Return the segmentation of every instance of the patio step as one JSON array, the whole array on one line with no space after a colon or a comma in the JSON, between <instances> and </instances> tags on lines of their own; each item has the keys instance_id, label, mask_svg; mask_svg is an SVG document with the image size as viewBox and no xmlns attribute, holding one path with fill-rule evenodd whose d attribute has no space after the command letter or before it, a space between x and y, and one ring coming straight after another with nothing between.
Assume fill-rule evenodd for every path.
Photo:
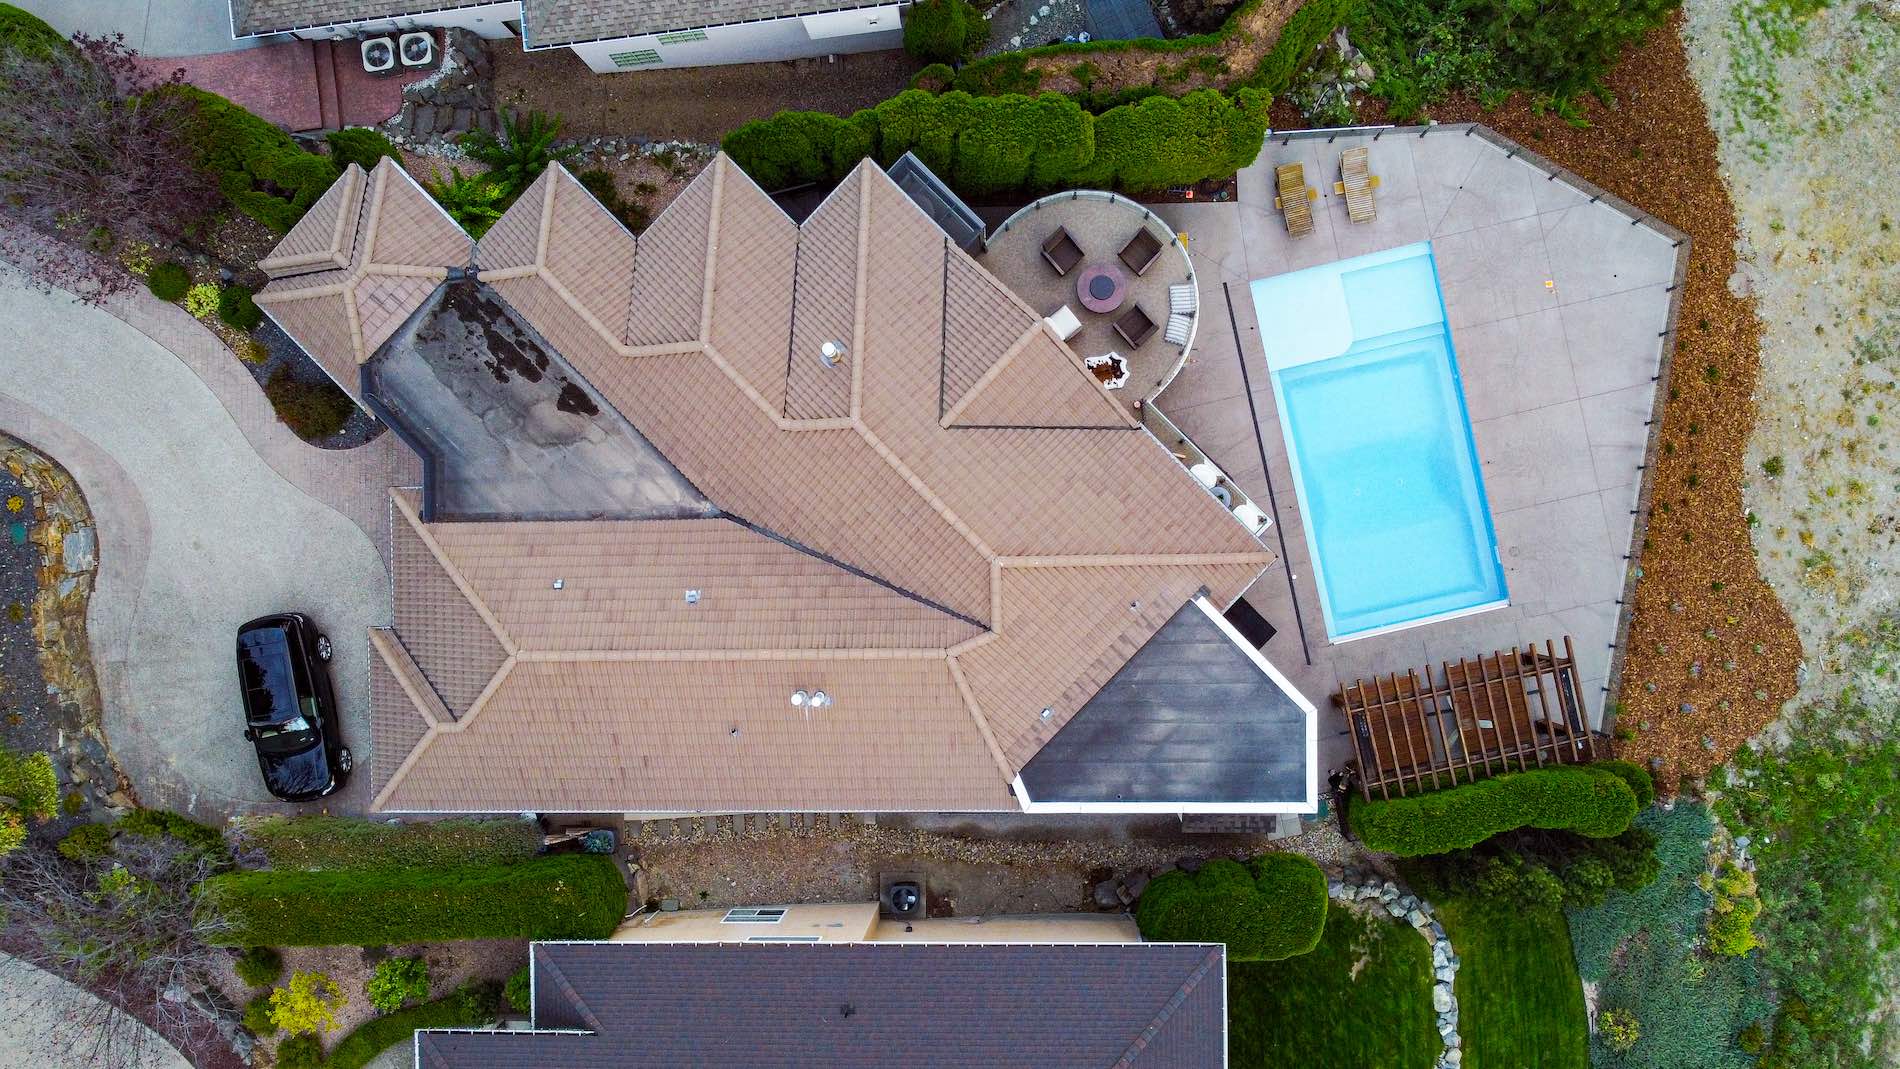
<instances>
[{"instance_id":1,"label":"patio step","mask_svg":"<svg viewBox=\"0 0 1900 1069\"><path fill-rule=\"evenodd\" d=\"M312 43L312 57L315 70L321 129L327 131L340 129L342 125L342 112L336 65L337 48L335 42L323 40Z\"/></svg>"}]
</instances>

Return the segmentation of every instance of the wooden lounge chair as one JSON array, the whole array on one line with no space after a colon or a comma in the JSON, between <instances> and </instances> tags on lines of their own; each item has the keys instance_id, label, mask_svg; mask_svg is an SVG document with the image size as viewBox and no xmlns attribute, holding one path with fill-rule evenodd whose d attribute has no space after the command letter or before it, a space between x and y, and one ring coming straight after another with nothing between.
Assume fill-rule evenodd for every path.
<instances>
[{"instance_id":1,"label":"wooden lounge chair","mask_svg":"<svg viewBox=\"0 0 1900 1069\"><path fill-rule=\"evenodd\" d=\"M1080 263L1084 255L1080 247L1064 227L1058 226L1054 232L1041 244L1041 254L1059 276L1065 276Z\"/></svg>"},{"instance_id":2,"label":"wooden lounge chair","mask_svg":"<svg viewBox=\"0 0 1900 1069\"><path fill-rule=\"evenodd\" d=\"M1334 193L1343 195L1346 199L1350 221L1355 223L1370 222L1376 218L1376 205L1373 191L1381 185L1379 177L1368 172L1368 150L1364 147L1345 149L1340 159L1341 180L1334 183Z\"/></svg>"},{"instance_id":3,"label":"wooden lounge chair","mask_svg":"<svg viewBox=\"0 0 1900 1069\"><path fill-rule=\"evenodd\" d=\"M1139 278L1158 259L1163 247L1161 242L1144 226L1126 243L1119 253L1120 260Z\"/></svg>"},{"instance_id":4,"label":"wooden lounge chair","mask_svg":"<svg viewBox=\"0 0 1900 1069\"><path fill-rule=\"evenodd\" d=\"M1157 331L1157 324L1137 303L1114 321L1113 328L1127 343L1131 349L1139 348Z\"/></svg>"},{"instance_id":5,"label":"wooden lounge chair","mask_svg":"<svg viewBox=\"0 0 1900 1069\"><path fill-rule=\"evenodd\" d=\"M1309 203L1318 199L1318 191L1306 184L1302 163L1280 165L1276 169L1277 194L1274 206L1283 213L1289 234L1296 238L1311 234L1314 229Z\"/></svg>"}]
</instances>

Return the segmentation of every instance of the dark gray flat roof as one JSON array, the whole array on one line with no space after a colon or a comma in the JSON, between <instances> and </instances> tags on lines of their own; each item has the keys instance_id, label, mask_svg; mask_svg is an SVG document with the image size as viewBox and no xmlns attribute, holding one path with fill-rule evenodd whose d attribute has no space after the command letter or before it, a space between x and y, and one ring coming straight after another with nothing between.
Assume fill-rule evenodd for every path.
<instances>
[{"instance_id":1,"label":"dark gray flat roof","mask_svg":"<svg viewBox=\"0 0 1900 1069\"><path fill-rule=\"evenodd\" d=\"M1029 945L1016 944L674 943L537 943L531 948L536 1029L583 1033L419 1032L416 1044L420 1069L543 1069L552 1065L604 1069L966 1069L977 1066L1033 1066L1039 1069L1224 1069L1226 1024L1224 946L1177 944Z\"/></svg>"},{"instance_id":2,"label":"dark gray flat roof","mask_svg":"<svg viewBox=\"0 0 1900 1069\"><path fill-rule=\"evenodd\" d=\"M1183 606L1023 768L1020 775L1032 801L1040 803L1291 803L1307 801L1307 712L1192 601Z\"/></svg>"}]
</instances>

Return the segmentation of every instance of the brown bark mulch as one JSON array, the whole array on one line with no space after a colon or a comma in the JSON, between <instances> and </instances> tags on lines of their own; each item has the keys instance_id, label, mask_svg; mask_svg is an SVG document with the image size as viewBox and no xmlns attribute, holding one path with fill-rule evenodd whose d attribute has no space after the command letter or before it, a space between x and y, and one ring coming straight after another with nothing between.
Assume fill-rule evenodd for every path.
<instances>
[{"instance_id":1,"label":"brown bark mulch","mask_svg":"<svg viewBox=\"0 0 1900 1069\"><path fill-rule=\"evenodd\" d=\"M1616 106L1586 102L1586 128L1574 128L1519 95L1490 112L1463 98L1430 109L1435 120L1481 122L1691 235L1692 244L1659 448L1651 458L1652 502L1645 524L1617 721L1619 755L1643 762L1662 759L1657 785L1667 791L1704 776L1738 746L1765 727L1794 693L1802 649L1791 621L1758 571L1741 492L1744 451L1755 420L1760 333L1754 302L1731 294L1727 281L1736 268L1737 224L1702 98L1688 70L1678 14L1628 53L1606 79Z\"/></svg>"}]
</instances>

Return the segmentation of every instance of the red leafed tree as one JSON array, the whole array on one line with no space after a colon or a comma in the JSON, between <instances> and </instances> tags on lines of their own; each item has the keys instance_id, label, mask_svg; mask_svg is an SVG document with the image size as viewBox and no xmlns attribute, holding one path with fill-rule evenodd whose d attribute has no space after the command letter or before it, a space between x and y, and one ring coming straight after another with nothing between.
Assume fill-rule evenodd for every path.
<instances>
[{"instance_id":1,"label":"red leafed tree","mask_svg":"<svg viewBox=\"0 0 1900 1069\"><path fill-rule=\"evenodd\" d=\"M170 245L203 225L221 202L215 181L198 167L185 134L189 104L148 91L162 83L148 75L121 36L94 38L80 33L67 43L0 49L0 215L8 225L0 229L0 252L38 281L95 300L134 281L126 264L139 258L142 247Z\"/></svg>"}]
</instances>

